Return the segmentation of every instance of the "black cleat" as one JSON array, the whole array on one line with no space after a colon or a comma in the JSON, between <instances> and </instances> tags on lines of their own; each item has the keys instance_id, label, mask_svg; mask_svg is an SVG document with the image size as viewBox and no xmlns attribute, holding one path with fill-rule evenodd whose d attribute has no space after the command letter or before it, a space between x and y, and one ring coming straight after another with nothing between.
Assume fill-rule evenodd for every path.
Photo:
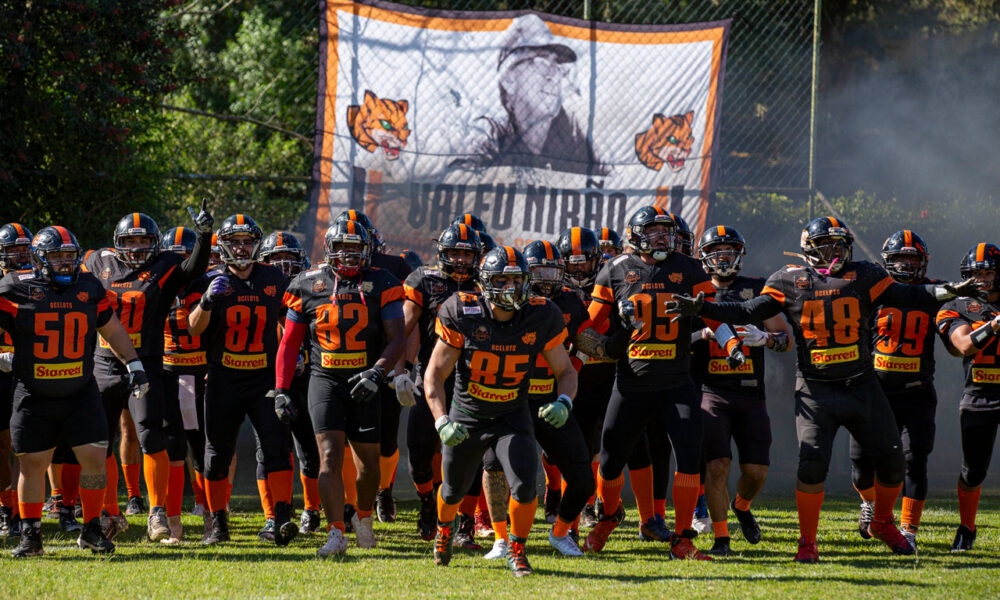
<instances>
[{"instance_id":1,"label":"black cleat","mask_svg":"<svg viewBox=\"0 0 1000 600\"><path fill-rule=\"evenodd\" d=\"M455 532L453 545L468 550L483 550L482 546L475 541L474 536L474 521L473 517L463 514L459 514L457 518L457 526Z\"/></svg>"},{"instance_id":2,"label":"black cleat","mask_svg":"<svg viewBox=\"0 0 1000 600\"><path fill-rule=\"evenodd\" d=\"M421 507L418 515L417 526L420 537L424 540L429 541L435 538L437 518L435 497L432 491L428 493L420 495Z\"/></svg>"},{"instance_id":3,"label":"black cleat","mask_svg":"<svg viewBox=\"0 0 1000 600\"><path fill-rule=\"evenodd\" d=\"M212 513L213 522L211 531L207 536L203 538L201 543L205 545L213 545L222 542L226 542L230 541L230 536L228 522L228 513L224 510L220 510Z\"/></svg>"},{"instance_id":4,"label":"black cleat","mask_svg":"<svg viewBox=\"0 0 1000 600\"><path fill-rule=\"evenodd\" d=\"M391 523L396 521L396 507L391 488L387 488L378 491L376 498L376 513L379 521L383 523Z\"/></svg>"},{"instance_id":5,"label":"black cleat","mask_svg":"<svg viewBox=\"0 0 1000 600\"><path fill-rule=\"evenodd\" d=\"M83 517L82 500L79 496L74 507L74 517L77 519L82 519Z\"/></svg>"},{"instance_id":6,"label":"black cleat","mask_svg":"<svg viewBox=\"0 0 1000 600\"><path fill-rule=\"evenodd\" d=\"M546 488L544 499L544 510L547 523L551 524L555 523L558 517L558 511L561 500L561 490L552 490L547 487Z\"/></svg>"},{"instance_id":7,"label":"black cleat","mask_svg":"<svg viewBox=\"0 0 1000 600\"><path fill-rule=\"evenodd\" d=\"M275 534L276 530L275 519L271 518L266 518L264 525L258 534L259 539L266 542L275 542Z\"/></svg>"},{"instance_id":8,"label":"black cleat","mask_svg":"<svg viewBox=\"0 0 1000 600\"><path fill-rule=\"evenodd\" d=\"M81 531L82 528L79 522L75 518L72 507L60 505L59 524L60 530L65 533L69 533Z\"/></svg>"},{"instance_id":9,"label":"black cleat","mask_svg":"<svg viewBox=\"0 0 1000 600\"><path fill-rule=\"evenodd\" d=\"M275 525L276 529L274 537L275 544L279 546L287 546L290 541L299 533L298 528L291 520L291 514L292 508L290 504L285 502L277 502L275 505Z\"/></svg>"},{"instance_id":10,"label":"black cleat","mask_svg":"<svg viewBox=\"0 0 1000 600\"><path fill-rule=\"evenodd\" d=\"M94 554L110 554L115 552L115 545L104 536L99 518L94 517L83 526L81 531L77 540L77 545L81 548L89 548Z\"/></svg>"},{"instance_id":11,"label":"black cleat","mask_svg":"<svg viewBox=\"0 0 1000 600\"><path fill-rule=\"evenodd\" d=\"M303 534L312 534L319 530L321 523L321 518L319 512L315 510L303 510L300 517L300 522L299 531Z\"/></svg>"},{"instance_id":12,"label":"black cleat","mask_svg":"<svg viewBox=\"0 0 1000 600\"><path fill-rule=\"evenodd\" d=\"M713 547L705 553L715 556L729 556L733 554L730 545L730 537L726 536L727 537L721 537L715 538Z\"/></svg>"},{"instance_id":13,"label":"black cleat","mask_svg":"<svg viewBox=\"0 0 1000 600\"><path fill-rule=\"evenodd\" d=\"M972 550L976 537L976 531L964 525L959 525L951 550L953 552L960 552Z\"/></svg>"},{"instance_id":14,"label":"black cleat","mask_svg":"<svg viewBox=\"0 0 1000 600\"><path fill-rule=\"evenodd\" d=\"M36 556L40 556L44 554L44 550L42 544L41 525L41 521L36 519L24 519L19 545L12 553L13 558L19 558Z\"/></svg>"},{"instance_id":15,"label":"black cleat","mask_svg":"<svg viewBox=\"0 0 1000 600\"><path fill-rule=\"evenodd\" d=\"M9 538L17 538L21 536L22 526L22 521L20 515L15 515L11 520L9 532Z\"/></svg>"},{"instance_id":16,"label":"black cleat","mask_svg":"<svg viewBox=\"0 0 1000 600\"><path fill-rule=\"evenodd\" d=\"M446 524L440 524L437 526L433 544L433 555L435 565L442 566L447 566L450 562L452 556L453 546L453 532L454 522Z\"/></svg>"},{"instance_id":17,"label":"black cleat","mask_svg":"<svg viewBox=\"0 0 1000 600\"><path fill-rule=\"evenodd\" d=\"M352 519L356 513L356 510L354 506L350 504L344 504L344 515L345 533L354 533L354 528L352 523Z\"/></svg>"},{"instance_id":18,"label":"black cleat","mask_svg":"<svg viewBox=\"0 0 1000 600\"><path fill-rule=\"evenodd\" d=\"M142 496L130 496L126 504L125 515L146 515L148 511Z\"/></svg>"},{"instance_id":19,"label":"black cleat","mask_svg":"<svg viewBox=\"0 0 1000 600\"><path fill-rule=\"evenodd\" d=\"M738 519L742 533L746 541L751 544L758 544L761 540L761 531L758 522L750 510L743 511L736 508L734 499L731 504L731 508Z\"/></svg>"},{"instance_id":20,"label":"black cleat","mask_svg":"<svg viewBox=\"0 0 1000 600\"><path fill-rule=\"evenodd\" d=\"M596 525L598 520L596 514L595 508L593 504L587 504L584 508L581 514L579 525L582 528L591 529Z\"/></svg>"}]
</instances>

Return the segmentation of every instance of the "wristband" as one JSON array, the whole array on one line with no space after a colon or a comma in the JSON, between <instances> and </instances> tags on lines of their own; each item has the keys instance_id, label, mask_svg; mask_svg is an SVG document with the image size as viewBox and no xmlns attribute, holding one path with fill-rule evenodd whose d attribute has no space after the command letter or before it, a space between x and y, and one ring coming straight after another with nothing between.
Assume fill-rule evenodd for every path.
<instances>
[{"instance_id":1,"label":"wristband","mask_svg":"<svg viewBox=\"0 0 1000 600\"><path fill-rule=\"evenodd\" d=\"M438 432L443 427L451 421L447 415L443 415L435 421L435 428Z\"/></svg>"},{"instance_id":2,"label":"wristband","mask_svg":"<svg viewBox=\"0 0 1000 600\"><path fill-rule=\"evenodd\" d=\"M140 359L133 359L126 364L127 371L130 373L137 371L144 371L144 367Z\"/></svg>"},{"instance_id":3,"label":"wristband","mask_svg":"<svg viewBox=\"0 0 1000 600\"><path fill-rule=\"evenodd\" d=\"M560 394L555 401L565 403L570 410L573 406L573 400L566 394Z\"/></svg>"},{"instance_id":4,"label":"wristband","mask_svg":"<svg viewBox=\"0 0 1000 600\"><path fill-rule=\"evenodd\" d=\"M213 307L213 301L210 299L206 299L206 296L203 295L199 301L199 307L204 311L211 311Z\"/></svg>"},{"instance_id":5,"label":"wristband","mask_svg":"<svg viewBox=\"0 0 1000 600\"><path fill-rule=\"evenodd\" d=\"M996 333L993 329L990 321L971 331L970 338L974 347L981 349L987 344L990 339L996 335Z\"/></svg>"}]
</instances>

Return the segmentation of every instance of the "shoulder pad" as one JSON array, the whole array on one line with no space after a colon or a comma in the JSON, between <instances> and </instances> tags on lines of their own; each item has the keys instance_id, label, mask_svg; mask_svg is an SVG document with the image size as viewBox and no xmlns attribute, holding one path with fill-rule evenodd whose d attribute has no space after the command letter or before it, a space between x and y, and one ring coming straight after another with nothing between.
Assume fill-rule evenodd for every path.
<instances>
[{"instance_id":1,"label":"shoulder pad","mask_svg":"<svg viewBox=\"0 0 1000 600\"><path fill-rule=\"evenodd\" d=\"M479 296L473 293L460 291L456 293L458 293L459 301L467 303L473 303L479 301Z\"/></svg>"},{"instance_id":2,"label":"shoulder pad","mask_svg":"<svg viewBox=\"0 0 1000 600\"><path fill-rule=\"evenodd\" d=\"M111 256L115 256L115 252L111 250L105 249L100 251L100 256L102 257Z\"/></svg>"},{"instance_id":3,"label":"shoulder pad","mask_svg":"<svg viewBox=\"0 0 1000 600\"><path fill-rule=\"evenodd\" d=\"M627 261L632 255L627 254L623 254L616 257L610 261L611 264L616 265L624 261Z\"/></svg>"},{"instance_id":4,"label":"shoulder pad","mask_svg":"<svg viewBox=\"0 0 1000 600\"><path fill-rule=\"evenodd\" d=\"M783 268L786 270L791 270L802 269L806 268L802 265L792 264L788 264Z\"/></svg>"},{"instance_id":5,"label":"shoulder pad","mask_svg":"<svg viewBox=\"0 0 1000 600\"><path fill-rule=\"evenodd\" d=\"M424 269L423 274L429 276L437 278L444 279L448 278L448 276L442 272L440 270L438 267L420 267Z\"/></svg>"},{"instance_id":6,"label":"shoulder pad","mask_svg":"<svg viewBox=\"0 0 1000 600\"><path fill-rule=\"evenodd\" d=\"M303 278L313 277L321 273L322 269L320 267L316 267L307 270L300 273L299 276Z\"/></svg>"},{"instance_id":7,"label":"shoulder pad","mask_svg":"<svg viewBox=\"0 0 1000 600\"><path fill-rule=\"evenodd\" d=\"M547 299L543 297L529 297L529 305L539 306L547 304Z\"/></svg>"},{"instance_id":8,"label":"shoulder pad","mask_svg":"<svg viewBox=\"0 0 1000 600\"><path fill-rule=\"evenodd\" d=\"M20 281L25 281L30 280L35 278L35 273L30 270L17 271L18 277L16 278Z\"/></svg>"}]
</instances>

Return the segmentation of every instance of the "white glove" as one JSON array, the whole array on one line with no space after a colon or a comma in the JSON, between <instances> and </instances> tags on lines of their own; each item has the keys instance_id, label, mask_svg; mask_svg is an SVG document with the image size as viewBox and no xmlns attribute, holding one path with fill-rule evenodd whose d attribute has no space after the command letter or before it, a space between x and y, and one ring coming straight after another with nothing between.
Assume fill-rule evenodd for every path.
<instances>
[{"instance_id":1,"label":"white glove","mask_svg":"<svg viewBox=\"0 0 1000 600\"><path fill-rule=\"evenodd\" d=\"M14 358L14 354L11 352L0 353L0 371L6 373L11 372Z\"/></svg>"},{"instance_id":2,"label":"white glove","mask_svg":"<svg viewBox=\"0 0 1000 600\"><path fill-rule=\"evenodd\" d=\"M737 328L737 332L740 336L742 343L748 347L762 347L767 345L769 334L753 325L749 324Z\"/></svg>"},{"instance_id":3,"label":"white glove","mask_svg":"<svg viewBox=\"0 0 1000 600\"><path fill-rule=\"evenodd\" d=\"M416 402L415 397L413 392L414 388L414 384L405 370L393 378L391 386L394 388L397 400L401 406L406 407L414 406Z\"/></svg>"}]
</instances>

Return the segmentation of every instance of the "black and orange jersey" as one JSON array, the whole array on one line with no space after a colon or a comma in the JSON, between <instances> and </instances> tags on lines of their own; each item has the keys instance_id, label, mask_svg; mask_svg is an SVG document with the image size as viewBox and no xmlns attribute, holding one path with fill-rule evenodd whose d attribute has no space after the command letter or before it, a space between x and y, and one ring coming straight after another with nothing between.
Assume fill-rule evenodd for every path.
<instances>
[{"instance_id":1,"label":"black and orange jersey","mask_svg":"<svg viewBox=\"0 0 1000 600\"><path fill-rule=\"evenodd\" d=\"M387 271L370 267L358 277L348 279L336 277L331 267L323 265L298 274L292 281L284 295L284 304L300 315L301 320L309 324L312 374L329 374L347 377L373 366L379 358L384 347L383 313L393 303L402 302L404 290L398 279Z\"/></svg>"},{"instance_id":2,"label":"black and orange jersey","mask_svg":"<svg viewBox=\"0 0 1000 600\"><path fill-rule=\"evenodd\" d=\"M14 352L14 344L12 336L4 330L0 328L0 353ZM0 371L0 382L7 382L5 385L9 384L9 381L13 379L14 376L12 372L5 373ZM0 271L0 282L2 282L4 277L8 272ZM4 398L0 400L6 402L8 398ZM0 427L9 424L3 423L5 424L0 424Z\"/></svg>"},{"instance_id":3,"label":"black and orange jersey","mask_svg":"<svg viewBox=\"0 0 1000 600\"><path fill-rule=\"evenodd\" d=\"M388 272L401 282L405 281L413 271L407 262L399 256L392 254L387 254L376 252L371 256L371 266Z\"/></svg>"},{"instance_id":4,"label":"black and orange jersey","mask_svg":"<svg viewBox=\"0 0 1000 600\"><path fill-rule=\"evenodd\" d=\"M179 292L170 308L164 330L164 344L163 365L165 370L176 373L197 375L204 374L207 369L207 354L201 343L201 336L192 335L188 331L188 317L203 292L192 291L191 286L187 286Z\"/></svg>"},{"instance_id":5,"label":"black and orange jersey","mask_svg":"<svg viewBox=\"0 0 1000 600\"><path fill-rule=\"evenodd\" d=\"M561 292L550 299L562 313L562 318L569 336L566 341L566 347L570 345L571 338L590 326L589 316L586 307L579 297L569 288L564 288ZM539 354L529 375L529 400L533 402L546 402L554 400L557 396L555 376L543 355Z\"/></svg>"},{"instance_id":6,"label":"black and orange jersey","mask_svg":"<svg viewBox=\"0 0 1000 600\"><path fill-rule=\"evenodd\" d=\"M617 361L614 359L589 356L578 371L578 388L604 381L614 379ZM583 303L588 309L592 301L593 284L585 289L574 287L569 288ZM611 320L606 320L600 327L599 333L609 336L614 333L616 324ZM597 326L592 323L589 324L597 330Z\"/></svg>"},{"instance_id":7,"label":"black and orange jersey","mask_svg":"<svg viewBox=\"0 0 1000 600\"><path fill-rule=\"evenodd\" d=\"M91 273L82 272L74 284L63 287L56 287L35 280L35 274L30 270L6 274L0 282L0 328L11 334L14 350L14 373L32 392L44 397L63 397L76 393L92 379L94 367L94 349L98 335L97 329L104 326L114 315L110 299L111 295Z\"/></svg>"},{"instance_id":8,"label":"black and orange jersey","mask_svg":"<svg viewBox=\"0 0 1000 600\"><path fill-rule=\"evenodd\" d=\"M715 392L736 391L754 395L764 395L765 349L761 347L741 347L747 361L735 370L730 367L727 360L728 352L713 340L695 345L700 347L693 355L692 373L697 372L697 377L705 388ZM759 295L765 284L764 279L738 276L726 288L715 289L715 302L739 302L751 299ZM763 329L763 322L755 322L756 326Z\"/></svg>"},{"instance_id":9,"label":"black and orange jersey","mask_svg":"<svg viewBox=\"0 0 1000 600\"><path fill-rule=\"evenodd\" d=\"M873 342L873 366L882 386L887 391L900 391L924 385L932 385L935 369L934 349L935 319L940 303L934 302L922 307L902 307L880 306L876 318ZM941 283L943 282L926 279L920 283Z\"/></svg>"},{"instance_id":10,"label":"black and orange jersey","mask_svg":"<svg viewBox=\"0 0 1000 600\"><path fill-rule=\"evenodd\" d=\"M417 359L418 363L426 365L437 339L435 328L437 313L443 303L457 291L466 291L471 292L475 290L475 282L471 279L465 282L459 283L444 273L436 266L422 266L411 273L405 280L403 287L406 300L415 303L422 311L417 325L420 333L420 343Z\"/></svg>"},{"instance_id":11,"label":"black and orange jersey","mask_svg":"<svg viewBox=\"0 0 1000 600\"><path fill-rule=\"evenodd\" d=\"M1000 408L1000 338L993 335L978 353L963 358L966 379L964 388L965 394L976 399L973 405L967 406L964 398L960 407L980 410ZM992 320L1000 311L997 306L976 299L964 298L957 298L945 304L936 314L936 328L946 344L950 346L950 336L953 328L965 324L975 329Z\"/></svg>"},{"instance_id":12,"label":"black and orange jersey","mask_svg":"<svg viewBox=\"0 0 1000 600\"><path fill-rule=\"evenodd\" d=\"M456 366L452 406L463 413L475 418L490 419L504 415L521 407L528 397L529 375L539 355L543 352L565 342L567 335L561 311L552 301L544 298L532 298L506 322L497 321L493 316L490 304L479 294L460 292L444 302L437 314L436 331L443 342L462 351Z\"/></svg>"},{"instance_id":13,"label":"black and orange jersey","mask_svg":"<svg viewBox=\"0 0 1000 600\"><path fill-rule=\"evenodd\" d=\"M132 269L117 259L112 248L89 252L84 262L85 269L93 274L105 288L113 293L113 309L127 331L139 357L161 357L164 351L164 328L167 317L177 295L184 286L203 273L207 262L208 252L200 252L205 264L197 265L193 262L194 254L187 259L173 252L160 252L140 269ZM110 358L114 356L104 339L99 339L98 354Z\"/></svg>"},{"instance_id":14,"label":"black and orange jersey","mask_svg":"<svg viewBox=\"0 0 1000 600\"><path fill-rule=\"evenodd\" d=\"M673 251L665 260L649 265L645 264L637 255L627 254L613 258L599 271L592 293L593 301L589 308L591 320L600 328L607 319L618 320L618 303L627 300L635 303L637 320L642 321L642 328L632 333L626 358L617 362L617 384L621 390L655 390L675 387L680 384L679 376L688 377L690 364L690 342L693 319L682 319L672 323L673 313L667 313L665 305L676 294L696 295L702 291L711 299L714 292L714 286L698 260Z\"/></svg>"},{"instance_id":15,"label":"black and orange jersey","mask_svg":"<svg viewBox=\"0 0 1000 600\"><path fill-rule=\"evenodd\" d=\"M257 372L274 369L279 339L279 324L283 321L285 310L282 300L289 281L278 268L262 263L255 263L248 279L243 279L230 272L210 271L191 285L192 302L199 299L214 278L223 274L228 277L232 291L213 299L213 307L209 324L201 336L201 341L208 353L208 361L211 366L219 367L236 372Z\"/></svg>"}]
</instances>

